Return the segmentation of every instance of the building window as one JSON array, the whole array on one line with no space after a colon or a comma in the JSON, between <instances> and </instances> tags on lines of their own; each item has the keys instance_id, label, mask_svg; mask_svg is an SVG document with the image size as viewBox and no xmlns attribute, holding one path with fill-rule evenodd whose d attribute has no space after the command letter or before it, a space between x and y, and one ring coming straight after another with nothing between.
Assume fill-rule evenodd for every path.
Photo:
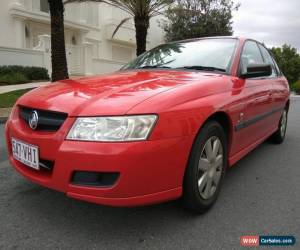
<instances>
[{"instance_id":1,"label":"building window","mask_svg":"<svg viewBox=\"0 0 300 250\"><path fill-rule=\"evenodd\" d=\"M50 10L48 0L40 0L40 11L42 12L49 13Z\"/></svg>"}]
</instances>

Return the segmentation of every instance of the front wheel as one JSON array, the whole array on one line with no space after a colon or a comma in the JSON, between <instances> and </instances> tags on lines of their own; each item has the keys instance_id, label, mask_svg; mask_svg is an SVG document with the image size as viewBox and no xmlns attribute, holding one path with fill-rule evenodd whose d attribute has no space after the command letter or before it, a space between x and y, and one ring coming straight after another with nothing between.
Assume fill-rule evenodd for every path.
<instances>
[{"instance_id":1,"label":"front wheel","mask_svg":"<svg viewBox=\"0 0 300 250\"><path fill-rule=\"evenodd\" d=\"M220 191L221 183L227 167L227 142L225 133L221 125L215 121L210 121L203 126L194 143L184 178L183 189L183 201L186 208L198 213L204 213L214 204Z\"/></svg>"}]
</instances>

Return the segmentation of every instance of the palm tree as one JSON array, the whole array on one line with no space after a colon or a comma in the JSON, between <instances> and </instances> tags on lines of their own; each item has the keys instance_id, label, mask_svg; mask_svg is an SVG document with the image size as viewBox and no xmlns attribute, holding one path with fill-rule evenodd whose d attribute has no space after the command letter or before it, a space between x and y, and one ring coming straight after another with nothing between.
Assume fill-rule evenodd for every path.
<instances>
[{"instance_id":1,"label":"palm tree","mask_svg":"<svg viewBox=\"0 0 300 250\"><path fill-rule=\"evenodd\" d=\"M69 78L68 73L66 54L65 46L64 29L64 5L62 0L48 0L49 4L51 21L51 50L52 72L52 82L56 81Z\"/></svg>"},{"instance_id":2,"label":"palm tree","mask_svg":"<svg viewBox=\"0 0 300 250\"><path fill-rule=\"evenodd\" d=\"M133 17L135 26L136 34L136 44L137 48L136 52L137 56L145 52L146 50L146 42L150 19L155 16L160 14L163 9L173 2L173 0L68 0L64 3L79 2L85 2L90 1L94 2L105 3L118 8L128 13L132 17L123 19L117 27L113 34L114 35L122 25Z\"/></svg>"}]
</instances>

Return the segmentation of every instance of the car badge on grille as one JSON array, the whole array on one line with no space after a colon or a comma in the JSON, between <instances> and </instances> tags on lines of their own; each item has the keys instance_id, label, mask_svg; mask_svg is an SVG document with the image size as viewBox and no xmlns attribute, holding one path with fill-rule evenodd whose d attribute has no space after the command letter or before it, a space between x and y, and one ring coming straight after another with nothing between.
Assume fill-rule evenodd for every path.
<instances>
[{"instance_id":1,"label":"car badge on grille","mask_svg":"<svg viewBox=\"0 0 300 250\"><path fill-rule=\"evenodd\" d=\"M29 123L30 128L34 130L37 128L38 124L38 119L39 119L37 111L36 112L35 110L31 112L28 123Z\"/></svg>"}]
</instances>

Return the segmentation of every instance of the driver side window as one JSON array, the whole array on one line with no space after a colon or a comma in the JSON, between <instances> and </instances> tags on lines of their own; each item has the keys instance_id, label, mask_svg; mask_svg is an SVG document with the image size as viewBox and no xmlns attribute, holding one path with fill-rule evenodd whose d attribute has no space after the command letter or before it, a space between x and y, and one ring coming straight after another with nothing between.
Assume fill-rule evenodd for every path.
<instances>
[{"instance_id":1,"label":"driver side window","mask_svg":"<svg viewBox=\"0 0 300 250\"><path fill-rule=\"evenodd\" d=\"M240 65L241 73L243 73L247 72L247 69L248 65L253 64L263 64L264 62L260 51L258 46L256 42L252 41L247 41L244 46L241 56Z\"/></svg>"}]
</instances>

